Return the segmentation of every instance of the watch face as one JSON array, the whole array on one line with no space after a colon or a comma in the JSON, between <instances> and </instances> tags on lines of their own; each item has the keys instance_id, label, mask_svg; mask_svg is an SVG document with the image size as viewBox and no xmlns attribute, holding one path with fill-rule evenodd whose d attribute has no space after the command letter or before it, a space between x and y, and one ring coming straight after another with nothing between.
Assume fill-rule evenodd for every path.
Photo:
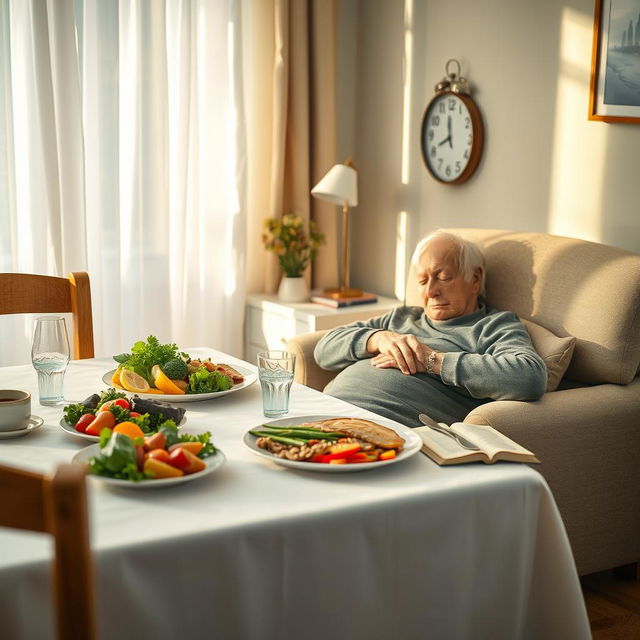
<instances>
[{"instance_id":1,"label":"watch face","mask_svg":"<svg viewBox=\"0 0 640 640\"><path fill-rule=\"evenodd\" d=\"M427 167L436 178L444 182L460 182L469 177L477 162L477 154L473 154L475 139L474 120L464 100L458 95L451 93L443 93L432 100L425 114L422 129L422 151ZM469 166L473 158L473 166Z\"/></svg>"}]
</instances>

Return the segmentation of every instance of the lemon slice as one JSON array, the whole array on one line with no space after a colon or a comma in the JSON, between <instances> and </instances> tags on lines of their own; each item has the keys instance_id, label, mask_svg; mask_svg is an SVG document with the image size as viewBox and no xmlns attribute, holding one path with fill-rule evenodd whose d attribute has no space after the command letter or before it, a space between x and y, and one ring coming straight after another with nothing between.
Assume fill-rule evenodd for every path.
<instances>
[{"instance_id":1,"label":"lemon slice","mask_svg":"<svg viewBox=\"0 0 640 640\"><path fill-rule=\"evenodd\" d=\"M118 367L115 371L112 377L111 381L113 385L118 387L122 387L122 382L121 384L120 376L122 371L122 367Z\"/></svg>"},{"instance_id":2,"label":"lemon slice","mask_svg":"<svg viewBox=\"0 0 640 640\"><path fill-rule=\"evenodd\" d=\"M150 387L146 379L135 372L127 369L123 369L120 374L120 378L121 386L128 391L139 393L145 393L149 392Z\"/></svg>"}]
</instances>

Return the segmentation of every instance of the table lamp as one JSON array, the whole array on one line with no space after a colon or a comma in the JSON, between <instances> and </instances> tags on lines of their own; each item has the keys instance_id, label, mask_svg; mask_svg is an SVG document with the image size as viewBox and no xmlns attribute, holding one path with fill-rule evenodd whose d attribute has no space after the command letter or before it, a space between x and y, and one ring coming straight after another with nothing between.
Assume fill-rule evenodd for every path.
<instances>
[{"instance_id":1,"label":"table lamp","mask_svg":"<svg viewBox=\"0 0 640 640\"><path fill-rule=\"evenodd\" d=\"M333 298L345 297L350 298L361 296L364 292L359 289L349 288L349 207L358 205L357 188L357 172L349 157L344 164L335 164L311 191L311 196L342 206L342 283L338 289L326 289L323 295Z\"/></svg>"}]
</instances>

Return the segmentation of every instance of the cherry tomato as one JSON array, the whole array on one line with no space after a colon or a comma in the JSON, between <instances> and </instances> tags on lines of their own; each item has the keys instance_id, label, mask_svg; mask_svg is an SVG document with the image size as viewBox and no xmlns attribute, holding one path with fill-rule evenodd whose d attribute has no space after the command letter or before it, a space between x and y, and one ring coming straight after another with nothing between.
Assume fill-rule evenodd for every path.
<instances>
[{"instance_id":1,"label":"cherry tomato","mask_svg":"<svg viewBox=\"0 0 640 640\"><path fill-rule=\"evenodd\" d=\"M78 432L85 433L88 426L94 421L96 416L90 413L82 415L76 423L75 428Z\"/></svg>"},{"instance_id":2,"label":"cherry tomato","mask_svg":"<svg viewBox=\"0 0 640 640\"><path fill-rule=\"evenodd\" d=\"M113 405L118 406L124 409L130 409L131 405L130 404L126 399L122 398L119 398L113 401Z\"/></svg>"},{"instance_id":3,"label":"cherry tomato","mask_svg":"<svg viewBox=\"0 0 640 640\"><path fill-rule=\"evenodd\" d=\"M130 411L130 417L132 418L136 418L141 416L141 414L135 411Z\"/></svg>"}]
</instances>

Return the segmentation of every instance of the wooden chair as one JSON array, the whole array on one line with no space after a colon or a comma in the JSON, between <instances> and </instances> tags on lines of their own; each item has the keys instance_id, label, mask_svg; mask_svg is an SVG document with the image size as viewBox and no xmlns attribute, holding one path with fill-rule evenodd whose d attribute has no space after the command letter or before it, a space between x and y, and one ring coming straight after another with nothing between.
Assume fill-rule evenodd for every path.
<instances>
[{"instance_id":1,"label":"wooden chair","mask_svg":"<svg viewBox=\"0 0 640 640\"><path fill-rule=\"evenodd\" d=\"M66 640L92 640L95 636L94 602L85 478L86 469L84 465L62 463L51 477L0 465L0 526L50 534L55 540L54 579L55 606L58 638Z\"/></svg>"},{"instance_id":2,"label":"wooden chair","mask_svg":"<svg viewBox=\"0 0 640 640\"><path fill-rule=\"evenodd\" d=\"M42 275L15 273L0 273L0 314L51 313L60 313L71 312L73 317L74 359L94 358L94 346L91 297L89 275L85 272L71 272L67 278Z\"/></svg>"}]
</instances>

